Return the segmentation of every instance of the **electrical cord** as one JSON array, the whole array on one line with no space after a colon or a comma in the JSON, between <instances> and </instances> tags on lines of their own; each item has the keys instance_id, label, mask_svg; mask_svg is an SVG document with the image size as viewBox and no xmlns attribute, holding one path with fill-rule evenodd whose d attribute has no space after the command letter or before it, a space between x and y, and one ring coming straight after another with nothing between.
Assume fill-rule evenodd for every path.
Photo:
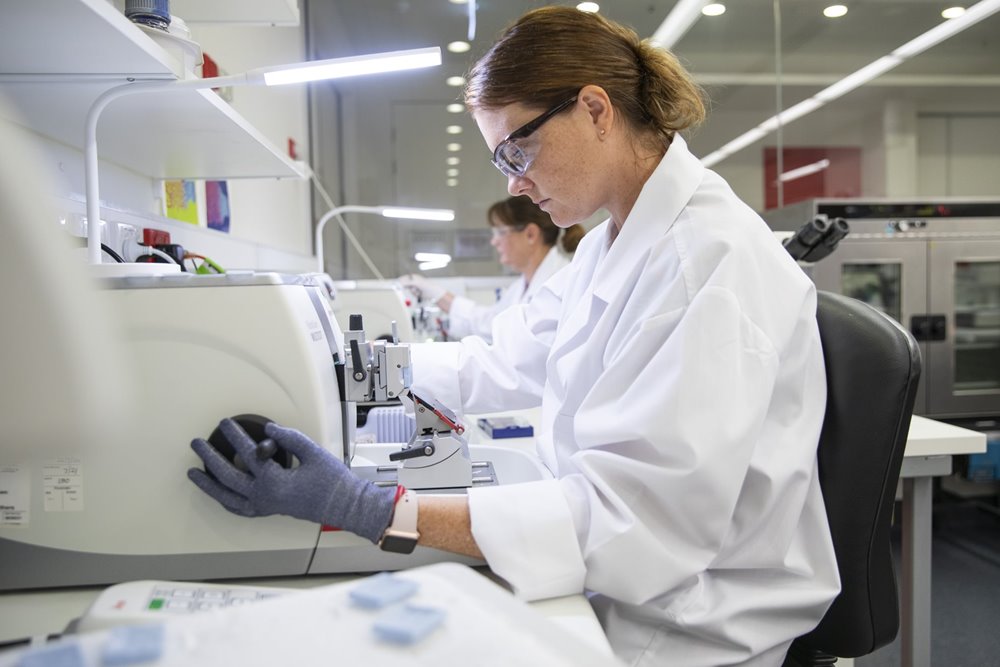
<instances>
[{"instance_id":1,"label":"electrical cord","mask_svg":"<svg viewBox=\"0 0 1000 667\"><path fill-rule=\"evenodd\" d=\"M207 274L212 272L222 274L226 272L224 268L212 259L200 254L185 252L184 259L186 260L191 259L194 266L194 272L200 274ZM197 259L203 260L200 266L193 261Z\"/></svg>"},{"instance_id":2,"label":"electrical cord","mask_svg":"<svg viewBox=\"0 0 1000 667\"><path fill-rule=\"evenodd\" d=\"M126 260L117 252L107 244L101 243L100 246L102 251L110 257L117 263L126 263ZM72 237L82 246L86 245L87 241L86 237Z\"/></svg>"},{"instance_id":3,"label":"electrical cord","mask_svg":"<svg viewBox=\"0 0 1000 667\"><path fill-rule=\"evenodd\" d=\"M110 257L117 263L126 263L124 258L110 247L102 242L101 247L102 251Z\"/></svg>"},{"instance_id":4,"label":"electrical cord","mask_svg":"<svg viewBox=\"0 0 1000 667\"><path fill-rule=\"evenodd\" d=\"M140 251L147 255L153 255L167 261L167 263L174 264L181 264L168 254L153 247L140 244Z\"/></svg>"}]
</instances>

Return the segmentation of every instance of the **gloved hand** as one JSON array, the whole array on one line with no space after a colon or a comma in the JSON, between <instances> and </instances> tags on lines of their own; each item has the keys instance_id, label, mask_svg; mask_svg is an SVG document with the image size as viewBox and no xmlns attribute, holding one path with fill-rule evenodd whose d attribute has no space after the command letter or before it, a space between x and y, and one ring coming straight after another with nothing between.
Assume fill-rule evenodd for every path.
<instances>
[{"instance_id":1,"label":"gloved hand","mask_svg":"<svg viewBox=\"0 0 1000 667\"><path fill-rule=\"evenodd\" d=\"M399 282L404 286L419 294L423 300L433 303L437 301L448 292L433 281L419 274L407 274L398 278Z\"/></svg>"},{"instance_id":2,"label":"gloved hand","mask_svg":"<svg viewBox=\"0 0 1000 667\"><path fill-rule=\"evenodd\" d=\"M376 542L380 539L391 520L395 503L395 487L381 488L357 477L339 460L300 432L271 423L266 425L265 434L300 460L297 467L286 469L270 458L262 460L257 456L257 444L232 418L220 421L220 428L247 467L248 472L242 472L203 439L192 440L191 447L217 479L212 478L199 468L188 469L188 478L232 513L249 517L282 514L344 529Z\"/></svg>"}]
</instances>

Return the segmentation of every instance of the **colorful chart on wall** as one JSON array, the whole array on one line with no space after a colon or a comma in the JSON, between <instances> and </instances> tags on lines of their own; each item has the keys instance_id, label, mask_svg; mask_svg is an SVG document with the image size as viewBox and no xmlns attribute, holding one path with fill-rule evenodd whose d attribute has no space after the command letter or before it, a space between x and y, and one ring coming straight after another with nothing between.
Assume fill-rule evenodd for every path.
<instances>
[{"instance_id":1,"label":"colorful chart on wall","mask_svg":"<svg viewBox=\"0 0 1000 667\"><path fill-rule=\"evenodd\" d=\"M230 226L230 209L227 182L223 181L205 181L206 218L208 227L228 234Z\"/></svg>"},{"instance_id":2,"label":"colorful chart on wall","mask_svg":"<svg viewBox=\"0 0 1000 667\"><path fill-rule=\"evenodd\" d=\"M166 217L194 225L198 225L198 211L195 182L191 180L170 180L164 182L166 209Z\"/></svg>"}]
</instances>

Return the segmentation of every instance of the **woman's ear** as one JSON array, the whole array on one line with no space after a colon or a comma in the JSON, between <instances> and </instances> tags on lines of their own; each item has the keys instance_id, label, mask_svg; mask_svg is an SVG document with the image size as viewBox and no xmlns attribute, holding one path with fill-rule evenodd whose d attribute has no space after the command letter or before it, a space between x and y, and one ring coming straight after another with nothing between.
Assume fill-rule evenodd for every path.
<instances>
[{"instance_id":1,"label":"woman's ear","mask_svg":"<svg viewBox=\"0 0 1000 667\"><path fill-rule=\"evenodd\" d=\"M541 231L539 226L534 223L528 223L523 232L526 240L530 243L537 243L541 236Z\"/></svg>"},{"instance_id":2,"label":"woman's ear","mask_svg":"<svg viewBox=\"0 0 1000 667\"><path fill-rule=\"evenodd\" d=\"M587 85L582 88L578 95L578 100L582 102L587 110L596 133L603 138L610 132L614 122L615 111L607 93L602 87L594 85Z\"/></svg>"}]
</instances>

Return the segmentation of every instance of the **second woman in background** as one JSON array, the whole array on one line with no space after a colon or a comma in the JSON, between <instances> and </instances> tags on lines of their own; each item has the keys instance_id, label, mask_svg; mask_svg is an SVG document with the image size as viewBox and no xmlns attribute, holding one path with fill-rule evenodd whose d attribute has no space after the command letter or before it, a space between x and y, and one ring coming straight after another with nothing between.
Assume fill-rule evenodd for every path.
<instances>
[{"instance_id":1,"label":"second woman in background","mask_svg":"<svg viewBox=\"0 0 1000 667\"><path fill-rule=\"evenodd\" d=\"M550 277L568 264L585 232L579 223L563 231L554 224L548 214L540 209L526 196L516 196L497 202L490 207L487 218L492 230L491 244L497 250L500 263L519 273L520 277L504 290L495 304L481 305L466 297L453 294L420 275L403 276L400 280L404 285L419 290L425 299L434 302L449 315L449 338L459 339L469 335L477 335L488 341L492 341L492 321L499 313L514 305L528 303Z\"/></svg>"}]
</instances>

